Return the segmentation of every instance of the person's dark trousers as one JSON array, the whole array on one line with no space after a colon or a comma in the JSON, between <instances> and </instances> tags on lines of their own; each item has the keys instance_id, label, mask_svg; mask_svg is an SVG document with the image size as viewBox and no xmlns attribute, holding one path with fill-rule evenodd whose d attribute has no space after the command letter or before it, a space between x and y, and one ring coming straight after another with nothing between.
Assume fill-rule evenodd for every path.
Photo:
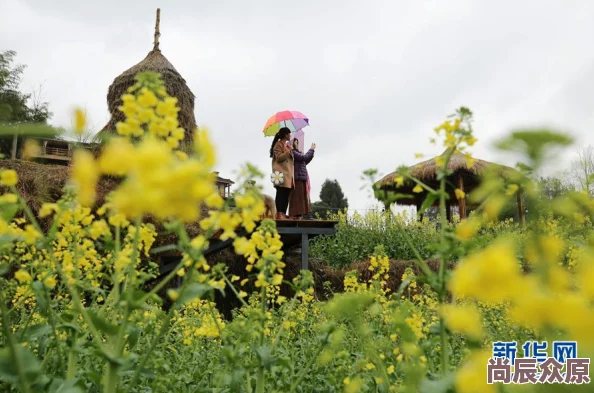
<instances>
[{"instance_id":1,"label":"person's dark trousers","mask_svg":"<svg viewBox=\"0 0 594 393\"><path fill-rule=\"evenodd\" d=\"M282 213L286 215L289 202L289 199L291 190L290 188L282 187L276 187L276 195L275 202L277 210L278 213Z\"/></svg>"}]
</instances>

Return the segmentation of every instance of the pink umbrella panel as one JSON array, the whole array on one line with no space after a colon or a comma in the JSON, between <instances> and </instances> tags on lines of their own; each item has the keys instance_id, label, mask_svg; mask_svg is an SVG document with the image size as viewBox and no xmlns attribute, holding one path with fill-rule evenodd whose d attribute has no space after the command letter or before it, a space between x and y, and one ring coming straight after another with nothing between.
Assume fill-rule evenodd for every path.
<instances>
[{"instance_id":1,"label":"pink umbrella panel","mask_svg":"<svg viewBox=\"0 0 594 393\"><path fill-rule=\"evenodd\" d=\"M300 112L296 111L283 111L277 113L268 119L263 131L265 136L274 136L281 128L286 127L293 133L294 133L309 125L309 119L305 115Z\"/></svg>"}]
</instances>

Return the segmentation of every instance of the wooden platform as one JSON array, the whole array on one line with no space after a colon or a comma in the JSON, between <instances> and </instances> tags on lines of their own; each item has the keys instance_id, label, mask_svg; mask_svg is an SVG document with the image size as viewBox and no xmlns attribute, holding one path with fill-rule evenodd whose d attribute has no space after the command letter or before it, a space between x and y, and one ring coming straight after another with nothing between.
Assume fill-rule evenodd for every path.
<instances>
[{"instance_id":1,"label":"wooden platform","mask_svg":"<svg viewBox=\"0 0 594 393\"><path fill-rule=\"evenodd\" d=\"M276 220L277 230L283 243L285 249L295 246L301 243L301 269L308 270L309 263L308 259L309 245L309 240L320 235L330 235L336 233L335 227L338 221L322 220Z\"/></svg>"},{"instance_id":2,"label":"wooden platform","mask_svg":"<svg viewBox=\"0 0 594 393\"><path fill-rule=\"evenodd\" d=\"M283 244L283 251L300 244L301 248L301 268L307 270L309 266L308 254L309 252L309 240L320 235L330 235L336 233L336 225L339 221L323 220L288 220L276 220L277 231L281 237ZM216 237L209 239L210 246L204 252L205 257L213 255L227 248L232 246L234 239L221 240ZM171 256L161 258L160 273L165 274L174 269L181 260L181 256ZM245 229L241 228L236 233L241 236L247 236Z\"/></svg>"}]
</instances>

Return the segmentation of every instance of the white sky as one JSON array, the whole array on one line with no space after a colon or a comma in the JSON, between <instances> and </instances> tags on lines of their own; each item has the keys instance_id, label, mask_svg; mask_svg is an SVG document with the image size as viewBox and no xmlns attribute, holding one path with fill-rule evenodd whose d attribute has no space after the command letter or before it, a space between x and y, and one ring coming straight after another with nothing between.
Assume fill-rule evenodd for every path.
<instances>
[{"instance_id":1,"label":"white sky","mask_svg":"<svg viewBox=\"0 0 594 393\"><path fill-rule=\"evenodd\" d=\"M298 110L309 116L311 125L305 129L305 144L318 143L316 157L308 167L312 181L312 200L316 200L324 178L338 179L353 209L366 209L374 203L360 180L363 170L376 167L384 175L402 164L415 164L414 152L436 155L443 149L427 144L433 128L462 104L475 112L475 132L479 141L472 153L480 158L513 165L490 147L493 140L518 127L557 127L574 135L578 143L550 166L553 171L565 167L577 147L594 143L594 49L594 4L590 1L507 1L452 0L448 1L394 0L339 1L335 0L253 0L146 1L0 0L0 49L17 50L17 62L27 64L22 87L29 91L43 83L44 96L54 113L52 124L69 127L72 108L79 105L87 109L91 123L99 129L108 121L106 91L115 77L144 58L152 47L155 9L161 7L161 50L183 76L196 97L195 113L198 124L210 128L218 150L218 169L223 177L233 177L233 171L248 160L268 175L270 168L269 150L271 139L261 136L266 118L283 109ZM265 191L274 196L273 187L264 179Z\"/></svg>"}]
</instances>

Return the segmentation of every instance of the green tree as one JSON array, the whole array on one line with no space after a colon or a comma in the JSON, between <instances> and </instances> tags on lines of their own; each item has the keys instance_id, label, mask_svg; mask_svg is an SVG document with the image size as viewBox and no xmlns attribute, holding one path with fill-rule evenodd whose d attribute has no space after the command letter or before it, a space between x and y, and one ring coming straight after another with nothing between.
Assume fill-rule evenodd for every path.
<instances>
[{"instance_id":1,"label":"green tree","mask_svg":"<svg viewBox=\"0 0 594 393\"><path fill-rule=\"evenodd\" d=\"M37 90L29 94L21 92L20 87L22 75L26 66L21 64L14 63L16 52L11 50L0 51L0 124L10 126L14 126L26 123L46 124L53 114L49 110L49 104L43 100L42 96L41 87ZM0 138L0 151L5 154L17 149L18 145L18 140L16 136L10 136L2 135ZM48 127L46 131L52 136L56 136L60 130ZM27 134L22 134L22 136L27 136Z\"/></svg>"},{"instance_id":2,"label":"green tree","mask_svg":"<svg viewBox=\"0 0 594 393\"><path fill-rule=\"evenodd\" d=\"M331 213L348 208L348 200L345 196L339 183L336 179L334 180L326 179L322 185L321 190L319 195L320 201L317 201L312 204L312 209L314 214L319 214L322 218L326 218L330 212Z\"/></svg>"},{"instance_id":3,"label":"green tree","mask_svg":"<svg viewBox=\"0 0 594 393\"><path fill-rule=\"evenodd\" d=\"M569 177L577 189L583 190L587 191L590 196L594 196L594 146L589 145L578 150L577 153L578 157L572 161L569 173Z\"/></svg>"},{"instance_id":4,"label":"green tree","mask_svg":"<svg viewBox=\"0 0 594 393\"><path fill-rule=\"evenodd\" d=\"M570 183L564 179L559 177L551 177L541 177L537 183L543 194L547 199L553 199L569 192L575 191L575 187Z\"/></svg>"}]
</instances>

